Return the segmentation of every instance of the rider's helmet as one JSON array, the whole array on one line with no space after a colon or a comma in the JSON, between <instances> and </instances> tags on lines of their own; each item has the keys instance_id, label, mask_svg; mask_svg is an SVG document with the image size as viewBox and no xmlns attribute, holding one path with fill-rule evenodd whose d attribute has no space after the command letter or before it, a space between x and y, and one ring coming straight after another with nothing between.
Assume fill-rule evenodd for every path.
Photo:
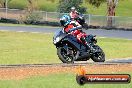
<instances>
[{"instance_id":1,"label":"rider's helmet","mask_svg":"<svg viewBox=\"0 0 132 88\"><path fill-rule=\"evenodd\" d=\"M61 26L67 26L71 21L69 16L67 15L63 15L60 19Z\"/></svg>"},{"instance_id":2,"label":"rider's helmet","mask_svg":"<svg viewBox=\"0 0 132 88\"><path fill-rule=\"evenodd\" d=\"M75 7L71 7L71 11L75 11L77 9Z\"/></svg>"}]
</instances>

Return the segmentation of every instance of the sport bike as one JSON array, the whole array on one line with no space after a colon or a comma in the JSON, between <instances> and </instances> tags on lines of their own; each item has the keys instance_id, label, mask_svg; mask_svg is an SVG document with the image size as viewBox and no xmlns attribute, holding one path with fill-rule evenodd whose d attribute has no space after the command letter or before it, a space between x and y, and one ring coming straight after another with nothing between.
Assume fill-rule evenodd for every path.
<instances>
[{"instance_id":1,"label":"sport bike","mask_svg":"<svg viewBox=\"0 0 132 88\"><path fill-rule=\"evenodd\" d=\"M101 48L95 43L97 43L97 39L95 38L96 36L91 35L87 35L87 37L85 38L88 43L94 50L95 51L92 51L86 47L86 45L79 42L76 37L68 33L65 33L63 29L59 29L61 30L57 30L54 35L53 40L53 44L56 46L57 50L57 54L60 60L64 63L74 63L74 61L86 61L90 59L90 58L95 62L104 62L105 60L105 54Z\"/></svg>"}]
</instances>

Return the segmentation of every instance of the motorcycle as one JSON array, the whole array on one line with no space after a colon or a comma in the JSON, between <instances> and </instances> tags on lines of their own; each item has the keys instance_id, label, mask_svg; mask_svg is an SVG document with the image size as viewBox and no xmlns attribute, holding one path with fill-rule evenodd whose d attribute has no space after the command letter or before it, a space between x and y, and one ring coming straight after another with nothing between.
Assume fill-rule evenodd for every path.
<instances>
[{"instance_id":1,"label":"motorcycle","mask_svg":"<svg viewBox=\"0 0 132 88\"><path fill-rule=\"evenodd\" d=\"M86 45L79 42L76 37L68 33L68 34L63 31L65 30L61 29L57 31L56 31L53 38L53 44L56 46L57 50L57 54L60 60L64 63L74 63L76 61L86 61L90 59L90 58L95 62L104 62L105 60L105 54L101 48L97 45L96 46L97 40L95 37L97 37L92 35L87 35L86 40L94 50L94 52L93 52L89 49L86 47Z\"/></svg>"}]
</instances>

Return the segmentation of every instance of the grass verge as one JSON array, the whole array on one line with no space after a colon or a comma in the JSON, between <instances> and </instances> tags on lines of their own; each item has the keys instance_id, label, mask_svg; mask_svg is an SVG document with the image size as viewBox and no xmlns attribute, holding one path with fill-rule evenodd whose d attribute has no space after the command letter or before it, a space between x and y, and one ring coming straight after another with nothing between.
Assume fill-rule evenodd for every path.
<instances>
[{"instance_id":1,"label":"grass verge","mask_svg":"<svg viewBox=\"0 0 132 88\"><path fill-rule=\"evenodd\" d=\"M56 54L56 49L52 42L52 40L53 34L49 34L39 33L40 34L27 33L9 32L1 32L0 30L0 64L33 64L38 63L36 64L47 63L56 63L60 62ZM98 38L98 43L102 48L106 54L106 60L111 59L117 58L121 58L132 57L131 51L132 53L132 46L131 48L132 42L132 40L119 39L107 38Z\"/></svg>"},{"instance_id":2,"label":"grass verge","mask_svg":"<svg viewBox=\"0 0 132 88\"><path fill-rule=\"evenodd\" d=\"M0 26L16 26L27 27L25 26L30 27L42 27L40 28L45 27L43 28L47 27L51 27L58 28L60 27L50 26L46 26L36 25L32 25L28 24L30 25L22 24L17 24L5 23L0 23Z\"/></svg>"},{"instance_id":3,"label":"grass verge","mask_svg":"<svg viewBox=\"0 0 132 88\"><path fill-rule=\"evenodd\" d=\"M46 76L38 76L25 79L21 80L0 80L0 88L54 88L52 87L57 88L81 88L79 87L84 88L130 88L132 87L132 83L126 84L86 84L83 86L81 86L76 83L75 74L71 74L67 73L68 74L64 73L60 73L62 74L54 74Z\"/></svg>"}]
</instances>

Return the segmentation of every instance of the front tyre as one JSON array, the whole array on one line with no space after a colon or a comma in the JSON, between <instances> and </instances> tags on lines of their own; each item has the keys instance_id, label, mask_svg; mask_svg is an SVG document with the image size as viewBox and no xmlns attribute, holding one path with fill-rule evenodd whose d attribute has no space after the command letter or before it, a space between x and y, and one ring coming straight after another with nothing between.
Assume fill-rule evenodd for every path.
<instances>
[{"instance_id":1,"label":"front tyre","mask_svg":"<svg viewBox=\"0 0 132 88\"><path fill-rule=\"evenodd\" d=\"M91 55L91 59L95 62L104 62L105 60L105 54L101 48L97 45L96 44L93 48L97 51L95 52Z\"/></svg>"},{"instance_id":2,"label":"front tyre","mask_svg":"<svg viewBox=\"0 0 132 88\"><path fill-rule=\"evenodd\" d=\"M58 47L57 50L57 54L60 60L64 63L74 63L74 60L72 59L74 59L72 55L67 55L67 51L62 47Z\"/></svg>"}]
</instances>

